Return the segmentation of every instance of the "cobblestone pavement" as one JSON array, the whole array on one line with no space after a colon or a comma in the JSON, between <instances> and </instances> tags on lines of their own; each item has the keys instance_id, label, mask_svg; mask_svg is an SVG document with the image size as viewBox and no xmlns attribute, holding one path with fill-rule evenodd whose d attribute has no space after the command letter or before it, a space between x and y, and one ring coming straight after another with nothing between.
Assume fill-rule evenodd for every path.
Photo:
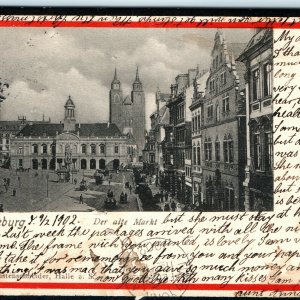
<instances>
[{"instance_id":1,"label":"cobblestone pavement","mask_svg":"<svg viewBox=\"0 0 300 300\"><path fill-rule=\"evenodd\" d=\"M123 181L125 182L131 179L131 173L119 174L114 174L109 186L107 179L102 185L96 185L92 177L93 172L84 172L74 175L73 179L77 178L77 184L58 182L57 176L53 171L41 170L37 171L31 170L28 172L18 172L0 168L0 203L3 203L4 211L13 212L54 211L91 211L95 210L100 211L104 211L104 201L108 189L111 188L118 197L121 192L124 188ZM138 211L136 195L130 195L128 204L117 204L117 211ZM79 183L83 177L89 183L89 189L84 192L79 191ZM10 185L7 191L5 190L3 178L10 178ZM81 193L83 196L84 203L80 204L79 198ZM16 192L16 196L12 196L14 188ZM47 182L48 180L48 197L47 194ZM49 179L47 180L47 174L49 174ZM129 190L126 191L129 194Z\"/></svg>"}]
</instances>

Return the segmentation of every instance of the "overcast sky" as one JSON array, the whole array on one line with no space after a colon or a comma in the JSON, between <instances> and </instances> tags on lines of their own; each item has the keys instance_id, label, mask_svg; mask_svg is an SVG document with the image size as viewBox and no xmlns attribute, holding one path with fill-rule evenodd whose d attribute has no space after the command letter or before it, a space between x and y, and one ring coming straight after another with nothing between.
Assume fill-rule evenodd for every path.
<instances>
[{"instance_id":1,"label":"overcast sky","mask_svg":"<svg viewBox=\"0 0 300 300\"><path fill-rule=\"evenodd\" d=\"M70 94L76 106L76 119L81 122L107 122L109 114L108 109L110 84L112 80L115 66L125 95L129 94L134 80L136 67L138 65L146 96L146 115L149 116L154 110L154 94L158 84L162 92L169 92L170 85L174 80L175 76L199 65L200 69L208 67L216 29L138 29L130 28L124 29L94 28L0 28L1 43L0 48L1 57L0 62L1 77L10 83L9 94L2 106L1 120L15 120L20 115L25 115L28 120L41 120L43 113L54 122L62 121L64 114L64 104ZM224 35L228 42L248 42L255 31L249 29L223 29Z\"/></svg>"}]
</instances>

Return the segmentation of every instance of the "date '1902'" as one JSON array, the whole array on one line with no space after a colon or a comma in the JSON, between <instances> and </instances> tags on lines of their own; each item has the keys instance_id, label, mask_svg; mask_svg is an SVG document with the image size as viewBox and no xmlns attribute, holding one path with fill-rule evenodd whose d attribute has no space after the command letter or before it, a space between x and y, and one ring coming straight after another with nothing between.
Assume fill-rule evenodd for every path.
<instances>
[{"instance_id":1,"label":"date '1902'","mask_svg":"<svg viewBox=\"0 0 300 300\"><path fill-rule=\"evenodd\" d=\"M31 215L28 225L34 224L36 220L37 221L38 221L39 226L56 226L71 225L75 225L75 222L77 218L76 214L71 216L62 214L60 215L56 215L53 221L51 220L50 220L48 216L44 214L40 214L42 215L36 216Z\"/></svg>"}]
</instances>

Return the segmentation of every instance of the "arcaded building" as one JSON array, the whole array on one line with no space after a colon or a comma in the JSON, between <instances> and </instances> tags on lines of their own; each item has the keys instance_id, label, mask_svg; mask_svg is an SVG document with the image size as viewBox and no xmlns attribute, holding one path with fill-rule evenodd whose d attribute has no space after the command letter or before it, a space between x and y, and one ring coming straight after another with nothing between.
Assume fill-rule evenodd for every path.
<instances>
[{"instance_id":1,"label":"arcaded building","mask_svg":"<svg viewBox=\"0 0 300 300\"><path fill-rule=\"evenodd\" d=\"M122 134L116 125L109 122L105 123L77 123L75 105L70 96L65 105L65 116L63 121L59 123L38 123L28 124L14 137L10 141L11 147L10 151L11 161L11 168L16 169L20 168L29 169L58 170L68 168L72 170L117 169L124 167L132 162L136 162L137 148L135 142L131 134Z\"/></svg>"}]
</instances>

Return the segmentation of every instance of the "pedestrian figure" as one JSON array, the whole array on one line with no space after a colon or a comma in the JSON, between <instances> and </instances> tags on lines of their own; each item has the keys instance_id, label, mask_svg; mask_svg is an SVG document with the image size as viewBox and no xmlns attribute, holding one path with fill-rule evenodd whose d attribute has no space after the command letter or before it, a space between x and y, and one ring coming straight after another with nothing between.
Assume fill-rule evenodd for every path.
<instances>
[{"instance_id":1,"label":"pedestrian figure","mask_svg":"<svg viewBox=\"0 0 300 300\"><path fill-rule=\"evenodd\" d=\"M10 185L10 178L7 178L6 181L8 188Z\"/></svg>"},{"instance_id":2,"label":"pedestrian figure","mask_svg":"<svg viewBox=\"0 0 300 300\"><path fill-rule=\"evenodd\" d=\"M21 185L21 180L20 176L18 176L19 188Z\"/></svg>"},{"instance_id":3,"label":"pedestrian figure","mask_svg":"<svg viewBox=\"0 0 300 300\"><path fill-rule=\"evenodd\" d=\"M80 198L80 204L83 204L83 195L81 193Z\"/></svg>"},{"instance_id":4,"label":"pedestrian figure","mask_svg":"<svg viewBox=\"0 0 300 300\"><path fill-rule=\"evenodd\" d=\"M175 202L173 200L171 204L172 211L176 211L176 209L177 207Z\"/></svg>"},{"instance_id":5,"label":"pedestrian figure","mask_svg":"<svg viewBox=\"0 0 300 300\"><path fill-rule=\"evenodd\" d=\"M77 185L77 179L75 177L74 182L74 184Z\"/></svg>"},{"instance_id":6,"label":"pedestrian figure","mask_svg":"<svg viewBox=\"0 0 300 300\"><path fill-rule=\"evenodd\" d=\"M131 185L129 186L130 194L132 193L132 186Z\"/></svg>"},{"instance_id":7,"label":"pedestrian figure","mask_svg":"<svg viewBox=\"0 0 300 300\"><path fill-rule=\"evenodd\" d=\"M4 212L3 208L3 204L0 204L0 212Z\"/></svg>"},{"instance_id":8,"label":"pedestrian figure","mask_svg":"<svg viewBox=\"0 0 300 300\"><path fill-rule=\"evenodd\" d=\"M120 202L123 203L124 201L124 195L123 190L120 195Z\"/></svg>"},{"instance_id":9,"label":"pedestrian figure","mask_svg":"<svg viewBox=\"0 0 300 300\"><path fill-rule=\"evenodd\" d=\"M165 201L168 202L168 192L165 192Z\"/></svg>"},{"instance_id":10,"label":"pedestrian figure","mask_svg":"<svg viewBox=\"0 0 300 300\"><path fill-rule=\"evenodd\" d=\"M164 202L163 195L163 191L161 191L160 194L160 201L163 202Z\"/></svg>"},{"instance_id":11,"label":"pedestrian figure","mask_svg":"<svg viewBox=\"0 0 300 300\"><path fill-rule=\"evenodd\" d=\"M126 204L128 200L128 196L126 192L125 192L124 196L125 202Z\"/></svg>"},{"instance_id":12,"label":"pedestrian figure","mask_svg":"<svg viewBox=\"0 0 300 300\"><path fill-rule=\"evenodd\" d=\"M8 187L7 182L4 186L7 193L8 190Z\"/></svg>"},{"instance_id":13,"label":"pedestrian figure","mask_svg":"<svg viewBox=\"0 0 300 300\"><path fill-rule=\"evenodd\" d=\"M170 211L170 206L167 202L164 207L164 211Z\"/></svg>"},{"instance_id":14,"label":"pedestrian figure","mask_svg":"<svg viewBox=\"0 0 300 300\"><path fill-rule=\"evenodd\" d=\"M13 189L13 195L11 196L16 196L16 189Z\"/></svg>"}]
</instances>

